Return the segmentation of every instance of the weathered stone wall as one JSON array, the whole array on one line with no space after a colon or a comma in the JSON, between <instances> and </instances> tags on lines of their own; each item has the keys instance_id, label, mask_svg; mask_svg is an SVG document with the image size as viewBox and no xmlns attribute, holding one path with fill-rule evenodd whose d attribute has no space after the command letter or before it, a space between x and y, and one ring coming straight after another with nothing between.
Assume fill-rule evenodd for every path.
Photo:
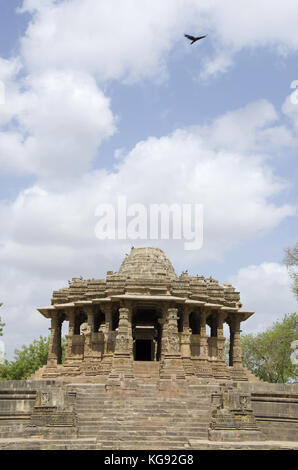
<instances>
[{"instance_id":1,"label":"weathered stone wall","mask_svg":"<svg viewBox=\"0 0 298 470\"><path fill-rule=\"evenodd\" d=\"M209 439L216 441L245 441L256 440L260 442L273 441L289 441L298 442L298 384L239 383L213 384L202 381L202 385L189 385L185 380L176 384L172 381L164 381L146 386L138 385L132 388L106 388L105 384L98 385L86 384L79 385L50 381L2 381L0 385L0 438L12 438L75 439L80 438L97 439L99 446L101 440L111 434L111 447L118 433L122 440L126 431L128 442L131 438L130 433L138 439L138 434L144 427L149 418L147 436L152 432L152 440L158 437L153 435L152 423L156 423L156 431L162 440L162 426L165 426L168 443L170 435L177 442L193 439ZM100 420L96 421L97 414Z\"/></svg>"},{"instance_id":2,"label":"weathered stone wall","mask_svg":"<svg viewBox=\"0 0 298 470\"><path fill-rule=\"evenodd\" d=\"M76 436L76 428L75 415L73 409L75 395L67 392L66 386L62 383L56 383L53 381L0 381L0 437L29 437L34 436L43 437Z\"/></svg>"},{"instance_id":3,"label":"weathered stone wall","mask_svg":"<svg viewBox=\"0 0 298 470\"><path fill-rule=\"evenodd\" d=\"M30 421L36 398L36 392L38 388L43 386L42 382L36 381L37 382L21 381L0 381L0 437L4 437L22 435L26 426Z\"/></svg>"},{"instance_id":4,"label":"weathered stone wall","mask_svg":"<svg viewBox=\"0 0 298 470\"><path fill-rule=\"evenodd\" d=\"M251 405L258 425L261 429L265 439L271 440L290 441L298 441L298 384L280 384L258 383L242 383L238 385L242 390L251 393Z\"/></svg>"}]
</instances>

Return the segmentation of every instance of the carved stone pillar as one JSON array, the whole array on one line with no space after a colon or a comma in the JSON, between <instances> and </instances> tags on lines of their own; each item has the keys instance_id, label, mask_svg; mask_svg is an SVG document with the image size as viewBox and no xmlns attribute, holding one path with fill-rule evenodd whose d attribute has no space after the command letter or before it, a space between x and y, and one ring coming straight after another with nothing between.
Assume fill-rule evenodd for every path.
<instances>
[{"instance_id":1,"label":"carved stone pillar","mask_svg":"<svg viewBox=\"0 0 298 470\"><path fill-rule=\"evenodd\" d=\"M159 318L158 321L160 325L160 360L162 361L166 352L166 348L167 328L167 313L166 309L163 309L162 316L162 318Z\"/></svg>"},{"instance_id":2,"label":"carved stone pillar","mask_svg":"<svg viewBox=\"0 0 298 470\"><path fill-rule=\"evenodd\" d=\"M206 326L207 310L202 307L200 317L200 359L203 360L207 360L208 358L208 340L206 332Z\"/></svg>"},{"instance_id":3,"label":"carved stone pillar","mask_svg":"<svg viewBox=\"0 0 298 470\"><path fill-rule=\"evenodd\" d=\"M181 354L183 362L185 372L186 376L191 376L195 375L195 373L191 358L191 331L189 321L190 314L192 310L190 306L184 306L182 322L181 345Z\"/></svg>"},{"instance_id":4,"label":"carved stone pillar","mask_svg":"<svg viewBox=\"0 0 298 470\"><path fill-rule=\"evenodd\" d=\"M112 339L111 335L112 329L112 305L113 304L110 303L106 304L101 304L100 307L105 316L104 340L104 355L111 354L112 354Z\"/></svg>"},{"instance_id":5,"label":"carved stone pillar","mask_svg":"<svg viewBox=\"0 0 298 470\"><path fill-rule=\"evenodd\" d=\"M180 344L178 330L178 309L176 308L169 308L167 312L167 323L166 334L167 332L166 341L166 354L176 354L180 355Z\"/></svg>"},{"instance_id":6,"label":"carved stone pillar","mask_svg":"<svg viewBox=\"0 0 298 470\"><path fill-rule=\"evenodd\" d=\"M216 360L213 360L212 365L212 372L214 376L218 379L226 379L230 377L229 372L225 362L225 338L223 332L223 326L226 315L226 313L219 310L214 313L214 332L216 327L216 337L211 338L216 343L212 346L215 347L216 353Z\"/></svg>"},{"instance_id":7,"label":"carved stone pillar","mask_svg":"<svg viewBox=\"0 0 298 470\"><path fill-rule=\"evenodd\" d=\"M209 345L208 346L209 352L209 356L213 361L216 360L217 356L217 335L218 337L217 328L217 312L213 310L211 315L209 325L210 323L210 337L208 340Z\"/></svg>"},{"instance_id":8,"label":"carved stone pillar","mask_svg":"<svg viewBox=\"0 0 298 470\"><path fill-rule=\"evenodd\" d=\"M86 313L87 317L87 324L88 326L84 335L85 336L84 351L84 358L90 358L92 355L92 335L94 332L94 319L95 315L94 308L92 305L87 305L85 306L84 307L84 312Z\"/></svg>"},{"instance_id":9,"label":"carved stone pillar","mask_svg":"<svg viewBox=\"0 0 298 470\"><path fill-rule=\"evenodd\" d=\"M208 377L212 376L212 370L209 362L208 345L208 339L206 331L206 322L209 310L205 307L201 307L200 316L200 354L197 361L196 368L196 375L199 377Z\"/></svg>"},{"instance_id":10,"label":"carved stone pillar","mask_svg":"<svg viewBox=\"0 0 298 470\"><path fill-rule=\"evenodd\" d=\"M182 361L180 350L180 342L178 330L178 309L170 307L171 308L167 308L166 315L166 322L163 329L163 343L164 351L160 374L161 378L168 379L175 377L178 379L185 379L185 374Z\"/></svg>"},{"instance_id":11,"label":"carved stone pillar","mask_svg":"<svg viewBox=\"0 0 298 470\"><path fill-rule=\"evenodd\" d=\"M49 349L47 365L50 367L54 367L61 363L62 356L61 339L61 328L62 322L59 313L54 313L51 319L50 338L49 345Z\"/></svg>"},{"instance_id":12,"label":"carved stone pillar","mask_svg":"<svg viewBox=\"0 0 298 470\"><path fill-rule=\"evenodd\" d=\"M123 307L119 309L119 324L116 339L115 349L115 353L128 354L131 358L132 356L131 344L132 338L131 312L131 311L128 307Z\"/></svg>"},{"instance_id":13,"label":"carved stone pillar","mask_svg":"<svg viewBox=\"0 0 298 470\"><path fill-rule=\"evenodd\" d=\"M242 353L240 339L240 325L241 319L236 313L230 320L230 344L229 361L229 365L235 368L242 368Z\"/></svg>"},{"instance_id":14,"label":"carved stone pillar","mask_svg":"<svg viewBox=\"0 0 298 470\"><path fill-rule=\"evenodd\" d=\"M128 328L129 346L130 355L132 362L134 357L133 350L133 337L132 318L133 310L132 308L132 304L129 304L128 313Z\"/></svg>"},{"instance_id":15,"label":"carved stone pillar","mask_svg":"<svg viewBox=\"0 0 298 470\"><path fill-rule=\"evenodd\" d=\"M225 349L225 338L223 332L223 327L224 321L226 314L220 311L217 314L217 358L219 362L224 363L225 363L225 359L224 355Z\"/></svg>"},{"instance_id":16,"label":"carved stone pillar","mask_svg":"<svg viewBox=\"0 0 298 470\"><path fill-rule=\"evenodd\" d=\"M103 304L101 305L101 309L103 312L105 316L105 329L106 333L112 331L112 304L110 303L108 304Z\"/></svg>"},{"instance_id":17,"label":"carved stone pillar","mask_svg":"<svg viewBox=\"0 0 298 470\"><path fill-rule=\"evenodd\" d=\"M104 314L105 318L105 322L103 330L103 337L104 341L103 350L103 354L101 366L102 373L105 375L109 375L111 373L113 361L114 341L114 333L116 333L112 331L112 318L113 314L112 303L103 303L99 305L101 310Z\"/></svg>"},{"instance_id":18,"label":"carved stone pillar","mask_svg":"<svg viewBox=\"0 0 298 470\"><path fill-rule=\"evenodd\" d=\"M94 307L91 305L89 305L85 307L85 311L87 315L87 322L89 329L89 330L92 334L94 331L94 320L95 316Z\"/></svg>"},{"instance_id":19,"label":"carved stone pillar","mask_svg":"<svg viewBox=\"0 0 298 470\"><path fill-rule=\"evenodd\" d=\"M66 361L70 361L72 358L72 342L75 330L75 309L74 307L70 309L69 308L67 313L69 321L69 326L68 333L66 336L66 348L65 355Z\"/></svg>"},{"instance_id":20,"label":"carved stone pillar","mask_svg":"<svg viewBox=\"0 0 298 470\"><path fill-rule=\"evenodd\" d=\"M116 379L117 380L129 378L134 378L133 367L132 335L132 326L131 322L132 318L132 311L131 306L126 305L119 308L119 324L116 339L115 346L115 350L113 359L112 370L109 376L109 379Z\"/></svg>"},{"instance_id":21,"label":"carved stone pillar","mask_svg":"<svg viewBox=\"0 0 298 470\"><path fill-rule=\"evenodd\" d=\"M191 356L191 350L190 346L191 342L191 330L189 326L189 318L191 310L191 308L187 306L185 306L183 312L182 324L183 326L181 337L181 356L184 358L190 358Z\"/></svg>"}]
</instances>

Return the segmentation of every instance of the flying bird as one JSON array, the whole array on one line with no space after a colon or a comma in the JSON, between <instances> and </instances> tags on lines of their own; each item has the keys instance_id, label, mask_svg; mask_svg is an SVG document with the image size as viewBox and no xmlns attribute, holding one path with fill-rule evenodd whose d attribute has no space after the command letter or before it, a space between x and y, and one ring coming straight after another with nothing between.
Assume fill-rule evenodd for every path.
<instances>
[{"instance_id":1,"label":"flying bird","mask_svg":"<svg viewBox=\"0 0 298 470\"><path fill-rule=\"evenodd\" d=\"M208 35L198 36L200 37L195 37L191 35L185 34L184 36L190 40L191 41L193 41L189 44L192 44L197 41L206 37Z\"/></svg>"}]
</instances>

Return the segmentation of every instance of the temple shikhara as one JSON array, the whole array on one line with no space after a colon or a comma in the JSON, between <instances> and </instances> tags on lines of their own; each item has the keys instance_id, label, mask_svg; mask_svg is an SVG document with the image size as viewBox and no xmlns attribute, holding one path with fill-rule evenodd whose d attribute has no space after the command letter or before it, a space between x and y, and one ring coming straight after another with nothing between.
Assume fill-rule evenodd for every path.
<instances>
[{"instance_id":1,"label":"temple shikhara","mask_svg":"<svg viewBox=\"0 0 298 470\"><path fill-rule=\"evenodd\" d=\"M49 306L37 309L50 321L50 339L47 363L27 380L0 381L0 449L41 449L128 450L257 449L298 449L298 384L270 384L261 381L243 366L240 339L241 326L254 312L242 309L239 294L232 285L201 276L192 276L185 272L178 276L163 251L158 248L133 248L122 262L118 272L109 271L104 279L90 279L73 278L67 287L54 292ZM66 330L65 355L62 342Z\"/></svg>"},{"instance_id":2,"label":"temple shikhara","mask_svg":"<svg viewBox=\"0 0 298 470\"><path fill-rule=\"evenodd\" d=\"M88 377L110 379L134 378L143 369L140 363L153 362L151 369L155 371L155 377L184 379L207 378L241 380L257 380L242 364L240 340L240 331L241 323L247 320L254 312L241 309L240 295L230 283L220 284L214 279L201 276L190 276L186 271L178 277L171 263L160 248L133 248L123 261L118 272L107 272L106 279L85 280L74 277L67 287L54 292L50 306L37 309L51 321L50 348L47 365L36 375L41 378L76 377ZM63 322L68 322L68 329L65 360L62 365L61 330ZM225 323L228 327L229 335L229 366L225 360L225 344L224 327Z\"/></svg>"}]
</instances>

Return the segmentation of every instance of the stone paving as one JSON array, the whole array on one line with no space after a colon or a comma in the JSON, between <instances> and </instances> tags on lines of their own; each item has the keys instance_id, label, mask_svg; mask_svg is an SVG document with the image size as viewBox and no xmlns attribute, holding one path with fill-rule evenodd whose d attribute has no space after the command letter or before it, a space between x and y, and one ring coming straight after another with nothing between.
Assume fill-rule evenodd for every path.
<instances>
[{"instance_id":1,"label":"stone paving","mask_svg":"<svg viewBox=\"0 0 298 470\"><path fill-rule=\"evenodd\" d=\"M97 442L97 438L61 440L52 439L46 440L42 439L2 438L0 441L0 450L104 450ZM207 440L189 440L187 444L183 447L179 448L179 450L259 450L298 450L298 442L292 442L268 441L261 443L260 442L248 441L239 443L231 442L211 442ZM135 445L132 447L127 447L117 450L167 450L158 445L153 446L149 448L140 443L139 445ZM109 449L113 450L117 449Z\"/></svg>"}]
</instances>

